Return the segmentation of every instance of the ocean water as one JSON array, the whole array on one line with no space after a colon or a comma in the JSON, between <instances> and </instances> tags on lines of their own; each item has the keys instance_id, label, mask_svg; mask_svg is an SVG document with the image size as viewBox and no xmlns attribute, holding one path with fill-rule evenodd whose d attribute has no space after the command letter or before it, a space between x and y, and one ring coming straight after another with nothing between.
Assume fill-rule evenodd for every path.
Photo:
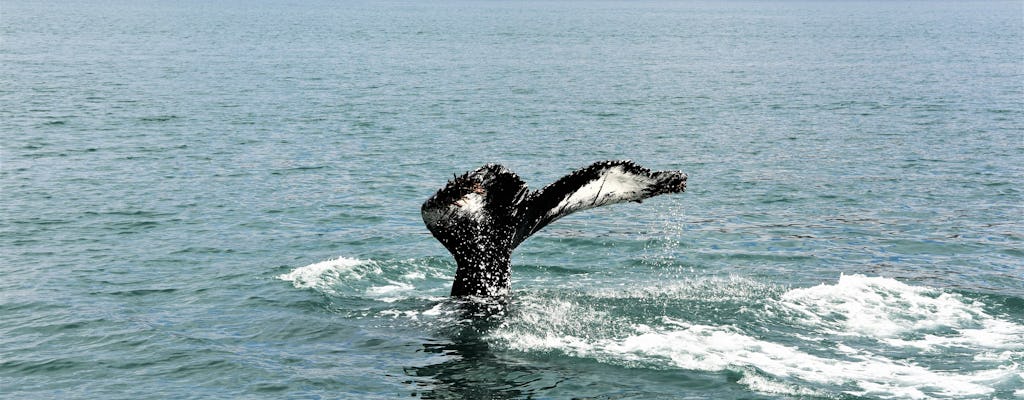
<instances>
[{"instance_id":1,"label":"ocean water","mask_svg":"<svg viewBox=\"0 0 1024 400\"><path fill-rule=\"evenodd\" d=\"M0 15L0 398L27 398L680 399L1008 399L1024 397L1024 9L1019 1L523 1L226 1L3 1ZM464 306L447 298L455 263L421 223L419 205L453 175L492 162L505 164L536 189L581 166L603 159L631 159L652 169L682 169L690 175L687 193L597 209L560 220L523 244L513 257L513 299L504 313L484 320L466 318Z\"/></svg>"}]
</instances>

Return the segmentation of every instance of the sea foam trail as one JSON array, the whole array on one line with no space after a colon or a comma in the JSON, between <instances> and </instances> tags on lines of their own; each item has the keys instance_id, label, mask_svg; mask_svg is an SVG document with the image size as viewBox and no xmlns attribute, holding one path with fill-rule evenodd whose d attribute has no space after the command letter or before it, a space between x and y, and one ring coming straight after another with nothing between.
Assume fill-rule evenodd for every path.
<instances>
[{"instance_id":1,"label":"sea foam trail","mask_svg":"<svg viewBox=\"0 0 1024 400\"><path fill-rule=\"evenodd\" d=\"M536 352L556 351L572 356L627 366L741 373L738 383L758 392L788 395L831 396L841 394L886 398L988 398L997 393L1019 393L1024 383L1024 325L989 315L982 303L938 289L909 285L890 278L842 275L836 283L790 290L742 278L694 280L651 288L614 290L598 285L593 292L579 291L529 292L517 297L517 309L503 324L487 334L490 341L511 351ZM450 278L443 267L419 259L387 262L341 257L308 265L277 276L297 288L310 289L332 296L354 296L390 303L404 299L430 297L442 300ZM743 311L757 316L736 315L736 325L717 325L706 321L699 323L657 313L664 299L672 299L682 307L692 301L744 302L757 309ZM649 319L638 323L634 314L629 315L595 304L604 301L638 303L654 299ZM968 372L957 372L914 360L943 358L957 356L976 367ZM423 316L437 317L437 307L431 310L387 309L380 314L414 321Z\"/></svg>"},{"instance_id":2,"label":"sea foam trail","mask_svg":"<svg viewBox=\"0 0 1024 400\"><path fill-rule=\"evenodd\" d=\"M373 266L370 261L344 257L324 261L297 268L288 273L277 276L278 279L291 282L295 288L304 288L332 294L336 294L335 285L343 281L357 281L363 278L368 274L378 275L382 272L379 267Z\"/></svg>"},{"instance_id":3,"label":"sea foam trail","mask_svg":"<svg viewBox=\"0 0 1024 400\"><path fill-rule=\"evenodd\" d=\"M297 268L288 273L277 276L277 278L286 281L292 282L296 288L315 288L329 282L330 278L325 278L326 275L332 278L337 279L342 273L353 270L357 266L364 265L369 261L344 257L338 258L324 261Z\"/></svg>"},{"instance_id":4,"label":"sea foam trail","mask_svg":"<svg viewBox=\"0 0 1024 400\"><path fill-rule=\"evenodd\" d=\"M344 257L340 257L307 265L277 276L281 280L291 282L295 288L310 289L332 296L352 296L368 298L386 302L392 302L409 298L436 297L445 287L437 284L449 282L451 278L440 268L431 265L427 262L416 259L385 262Z\"/></svg>"},{"instance_id":5,"label":"sea foam trail","mask_svg":"<svg viewBox=\"0 0 1024 400\"><path fill-rule=\"evenodd\" d=\"M933 288L911 286L889 278L843 275L837 284L790 290L776 304L778 309L793 312L795 321L816 328L823 333L840 336L857 336L873 338L894 346L911 346L931 350L951 346L982 349L1018 351L1024 350L1024 326L996 318L986 313L982 303L968 300L957 294L944 292Z\"/></svg>"},{"instance_id":6,"label":"sea foam trail","mask_svg":"<svg viewBox=\"0 0 1024 400\"><path fill-rule=\"evenodd\" d=\"M768 322L767 333L754 333L745 326L698 324L664 316L623 327L614 314L588 304L588 299L535 299L508 323L492 333L492 339L510 349L527 352L558 351L573 356L621 365L660 368L668 367L701 371L737 371L743 375L739 382L758 392L797 395L825 395L844 394L888 398L985 398L1024 385L1024 373L1020 365L1024 357L1024 326L986 314L982 304L940 290L911 286L892 279L843 275L836 284L788 290L765 304L759 319ZM979 368L965 373L923 366L913 361L917 357L943 357L948 350L969 358Z\"/></svg>"}]
</instances>

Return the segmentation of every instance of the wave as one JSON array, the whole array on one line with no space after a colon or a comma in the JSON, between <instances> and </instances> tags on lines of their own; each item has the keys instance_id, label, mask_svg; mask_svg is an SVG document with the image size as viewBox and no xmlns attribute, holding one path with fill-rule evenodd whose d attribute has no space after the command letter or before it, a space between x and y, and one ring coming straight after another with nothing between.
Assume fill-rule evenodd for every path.
<instances>
[{"instance_id":1,"label":"wave","mask_svg":"<svg viewBox=\"0 0 1024 400\"><path fill-rule=\"evenodd\" d=\"M1021 364L1024 360L1024 326L988 315L981 303L935 289L910 286L892 279L856 275L842 276L836 284L787 290L761 304L751 301L771 290L739 278L700 281L697 287L717 287L709 292L725 303L743 299L743 287L753 289L747 293L749 304L761 306L736 324L698 323L664 315L638 323L620 323L626 319L599 302L610 296L603 292L595 297L534 297L503 325L491 333L491 339L508 350L533 353L556 353L630 367L739 373L738 382L758 392L799 396L830 396L836 394L890 398L980 398L1017 390L1024 382ZM659 296L679 294L688 299L692 290L663 288L653 291ZM946 368L953 360L971 367L969 372ZM627 291L622 296L632 296L638 293Z\"/></svg>"},{"instance_id":2,"label":"wave","mask_svg":"<svg viewBox=\"0 0 1024 400\"><path fill-rule=\"evenodd\" d=\"M931 288L911 286L889 278L842 275L837 284L792 290L783 295L779 303L780 308L790 311L796 320L823 333L840 336L858 336L875 338L889 345L915 347L926 350L939 350L943 348L958 347L1016 350L1024 350L1024 326L986 314L983 303L967 299L960 295Z\"/></svg>"},{"instance_id":3,"label":"wave","mask_svg":"<svg viewBox=\"0 0 1024 400\"><path fill-rule=\"evenodd\" d=\"M630 368L671 369L723 373L735 377L735 382L759 393L819 397L866 396L884 398L982 398L1018 396L1024 386L1024 325L992 314L984 303L963 295L929 287L914 286L890 278L843 274L836 282L800 289L738 277L642 282L627 286L587 279L584 286L555 281L533 280L517 289L511 306L500 320L479 335L494 350L538 356L573 357ZM380 303L373 314L380 318L402 321L444 336L445 326L457 323L457 307L447 300L451 266L447 260L433 259L378 261L342 257L305 266L277 276L297 288L311 289L331 297L356 298Z\"/></svg>"},{"instance_id":4,"label":"wave","mask_svg":"<svg viewBox=\"0 0 1024 400\"><path fill-rule=\"evenodd\" d=\"M297 268L287 273L278 275L277 279L291 282L295 288L311 289L329 296L346 297L362 297L388 303L411 298L445 298L451 278L443 264L430 259L413 259L385 262L344 257L339 257Z\"/></svg>"}]
</instances>

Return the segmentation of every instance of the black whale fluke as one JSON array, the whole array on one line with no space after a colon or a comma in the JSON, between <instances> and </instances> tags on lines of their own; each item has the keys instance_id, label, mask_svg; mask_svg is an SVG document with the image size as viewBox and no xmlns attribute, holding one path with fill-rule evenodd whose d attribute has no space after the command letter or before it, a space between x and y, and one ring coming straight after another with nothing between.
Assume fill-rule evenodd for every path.
<instances>
[{"instance_id":1,"label":"black whale fluke","mask_svg":"<svg viewBox=\"0 0 1024 400\"><path fill-rule=\"evenodd\" d=\"M652 171L629 161L601 161L576 171L539 190L531 192L517 175L501 165L489 164L455 177L423 204L421 211L426 227L453 255L457 263L457 269L451 292L452 296L471 296L483 298L500 298L508 295L511 281L511 252L531 235L552 222L571 213L610 204L641 200L662 194L684 192L688 175L678 171Z\"/></svg>"}]
</instances>

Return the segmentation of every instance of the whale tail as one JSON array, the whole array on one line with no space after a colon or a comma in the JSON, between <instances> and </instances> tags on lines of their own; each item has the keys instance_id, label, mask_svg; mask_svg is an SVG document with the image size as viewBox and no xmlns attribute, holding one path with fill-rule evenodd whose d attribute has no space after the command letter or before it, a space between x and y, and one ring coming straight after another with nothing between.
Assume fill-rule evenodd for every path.
<instances>
[{"instance_id":1,"label":"whale tail","mask_svg":"<svg viewBox=\"0 0 1024 400\"><path fill-rule=\"evenodd\" d=\"M575 171L540 190L530 192L527 186L517 175L501 165L489 164L454 178L424 203L421 209L423 220L433 236L445 246L456 259L457 269L451 296L474 296L492 298L507 295L510 287L511 270L510 261L512 251L530 236L558 219L575 212L611 204L633 201L637 202L662 194L684 192L688 176L680 171L661 171L653 172L630 161L602 161Z\"/></svg>"}]
</instances>

